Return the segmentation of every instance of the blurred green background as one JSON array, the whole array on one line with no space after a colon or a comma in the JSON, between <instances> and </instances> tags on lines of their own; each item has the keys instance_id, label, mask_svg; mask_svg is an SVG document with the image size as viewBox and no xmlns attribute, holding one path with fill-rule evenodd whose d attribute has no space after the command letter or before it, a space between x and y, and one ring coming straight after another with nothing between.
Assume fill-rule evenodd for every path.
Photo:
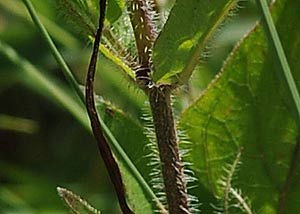
<instances>
[{"instance_id":1,"label":"blurred green background","mask_svg":"<svg viewBox=\"0 0 300 214\"><path fill-rule=\"evenodd\" d=\"M96 144L91 136L74 118L66 108L56 101L54 97L42 89L36 81L28 79L23 69L3 54L8 49L2 48L0 52L0 214L68 213L67 209L57 195L56 190L57 186L67 187L84 198L105 213L118 213L118 208L114 194L105 169L98 153ZM58 86L64 88L67 93L72 93L66 81L51 54L48 47L33 24L21 0L0 0L0 40L3 44L10 45L22 57L32 64ZM175 101L177 114L197 97L219 70L226 56L233 46L254 23L256 19L256 9L253 1L240 2L240 8L233 13L240 14L234 16L222 27L209 51L209 57L197 68L189 87L177 92ZM74 26L60 12L54 0L32 0L43 21L64 57L72 69L80 83L84 83L84 77L87 69L91 47L87 37ZM118 67L105 58L100 57L101 73L97 77L97 92L114 105L126 112L137 122L142 123L141 118L145 105L146 97L122 76Z\"/></svg>"}]
</instances>

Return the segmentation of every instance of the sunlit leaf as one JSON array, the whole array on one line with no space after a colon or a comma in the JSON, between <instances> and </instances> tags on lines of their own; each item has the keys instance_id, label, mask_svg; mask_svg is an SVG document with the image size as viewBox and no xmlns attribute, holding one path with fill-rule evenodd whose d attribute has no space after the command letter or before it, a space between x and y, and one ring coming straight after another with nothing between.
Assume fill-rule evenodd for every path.
<instances>
[{"instance_id":1,"label":"sunlit leaf","mask_svg":"<svg viewBox=\"0 0 300 214\"><path fill-rule=\"evenodd\" d=\"M177 0L162 31L157 40L154 46L153 54L154 70L153 77L154 81L165 82L173 81L172 82L186 83L191 75L193 70L200 60L201 55L218 28L227 16L230 11L235 5L237 1L235 0L204 0L206 1L193 0L188 3L184 0Z\"/></svg>"}]
</instances>

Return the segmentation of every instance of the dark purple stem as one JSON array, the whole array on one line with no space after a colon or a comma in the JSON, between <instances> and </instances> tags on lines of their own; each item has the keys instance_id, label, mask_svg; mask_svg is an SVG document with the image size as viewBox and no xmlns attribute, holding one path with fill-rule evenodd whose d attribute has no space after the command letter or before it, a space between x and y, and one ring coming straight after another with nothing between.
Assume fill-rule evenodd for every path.
<instances>
[{"instance_id":1,"label":"dark purple stem","mask_svg":"<svg viewBox=\"0 0 300 214\"><path fill-rule=\"evenodd\" d=\"M100 11L99 24L95 37L94 45L92 54L88 70L86 82L86 106L87 110L90 120L94 136L97 142L98 148L108 172L113 185L116 192L121 209L124 214L131 214L133 213L126 202L125 189L123 184L121 175L120 170L114 157L113 156L111 149L105 138L101 128L101 123L100 123L95 105L94 92L94 81L98 54L102 32L105 18L106 0L99 0L100 7Z\"/></svg>"}]
</instances>

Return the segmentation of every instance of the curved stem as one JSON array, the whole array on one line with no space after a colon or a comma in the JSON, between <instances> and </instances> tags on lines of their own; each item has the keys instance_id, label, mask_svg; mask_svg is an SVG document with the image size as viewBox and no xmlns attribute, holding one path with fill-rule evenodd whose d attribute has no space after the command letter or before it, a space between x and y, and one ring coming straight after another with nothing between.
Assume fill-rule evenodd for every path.
<instances>
[{"instance_id":1,"label":"curved stem","mask_svg":"<svg viewBox=\"0 0 300 214\"><path fill-rule=\"evenodd\" d=\"M95 104L94 91L94 81L97 61L100 43L104 22L105 18L106 0L100 0L100 10L99 25L95 37L93 52L91 57L87 75L86 84L86 106L87 110L91 123L93 133L97 142L99 151L105 164L111 180L113 184L118 198L121 209L124 214L129 214L133 213L127 204L126 199L125 189L123 183L120 170L118 165L113 155L110 147L105 138L102 130L101 125L96 108Z\"/></svg>"}]
</instances>

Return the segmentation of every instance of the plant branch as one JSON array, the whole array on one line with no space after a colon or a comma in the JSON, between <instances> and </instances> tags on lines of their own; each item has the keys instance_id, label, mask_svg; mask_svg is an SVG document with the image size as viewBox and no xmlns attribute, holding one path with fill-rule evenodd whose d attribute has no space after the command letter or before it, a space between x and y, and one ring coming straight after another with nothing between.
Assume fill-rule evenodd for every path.
<instances>
[{"instance_id":1,"label":"plant branch","mask_svg":"<svg viewBox=\"0 0 300 214\"><path fill-rule=\"evenodd\" d=\"M105 164L111 180L113 184L118 198L121 209L124 214L129 214L133 213L129 207L126 201L126 197L125 190L122 179L120 170L115 159L113 155L110 147L106 140L102 131L101 124L97 112L95 104L94 91L94 81L97 61L100 43L105 17L106 0L100 0L100 11L99 24L98 28L96 32L93 50L88 70L86 82L86 106L87 110L91 123L93 133L97 142L99 151Z\"/></svg>"},{"instance_id":2,"label":"plant branch","mask_svg":"<svg viewBox=\"0 0 300 214\"><path fill-rule=\"evenodd\" d=\"M151 107L153 119L155 130L159 151L160 158L162 165L162 172L166 194L168 205L169 213L174 214L189 214L188 201L185 180L184 182L184 178L182 162L179 155L178 141L176 133L171 103L171 93L172 89L170 85L161 85L159 86L155 85L149 89L149 99Z\"/></svg>"},{"instance_id":3,"label":"plant branch","mask_svg":"<svg viewBox=\"0 0 300 214\"><path fill-rule=\"evenodd\" d=\"M107 40L112 47L113 49L114 54L126 61L124 62L128 67L132 67L132 62L133 64L135 60L134 58L131 54L120 42L117 37L112 31L109 27L103 29L103 35Z\"/></svg>"}]
</instances>

